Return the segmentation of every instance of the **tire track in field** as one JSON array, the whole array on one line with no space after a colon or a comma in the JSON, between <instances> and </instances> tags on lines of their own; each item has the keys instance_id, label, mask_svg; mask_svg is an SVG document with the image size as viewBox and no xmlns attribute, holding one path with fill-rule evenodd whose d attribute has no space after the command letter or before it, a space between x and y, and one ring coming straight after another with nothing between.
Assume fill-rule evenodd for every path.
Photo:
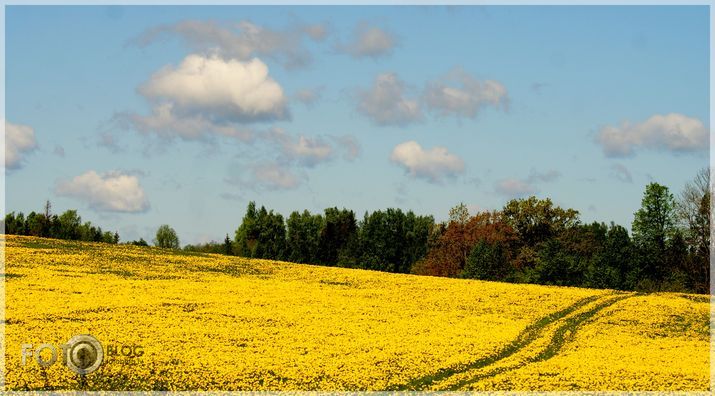
<instances>
[{"instance_id":1,"label":"tire track in field","mask_svg":"<svg viewBox=\"0 0 715 396\"><path fill-rule=\"evenodd\" d=\"M602 310L634 295L617 295L616 297L608 299L604 296L598 304L588 310L567 318L564 321L555 331L549 344L535 356L531 357L520 363L508 366L496 368L487 372L461 381L451 386L450 389L462 389L467 386L488 378L507 372L519 369L530 364L541 362L549 359L557 355L561 350L565 344L573 340L578 329Z\"/></svg>"},{"instance_id":2,"label":"tire track in field","mask_svg":"<svg viewBox=\"0 0 715 396\"><path fill-rule=\"evenodd\" d=\"M441 369L431 374L413 379L406 383L389 387L388 391L422 390L434 384L442 381L452 376L472 370L483 368L491 365L509 357L520 351L538 338L544 328L553 323L567 316L582 307L595 301L603 299L609 295L597 295L584 298L569 306L559 311L554 312L540 319L526 327L517 337L517 338L499 350L492 354L469 363L454 366Z\"/></svg>"}]
</instances>

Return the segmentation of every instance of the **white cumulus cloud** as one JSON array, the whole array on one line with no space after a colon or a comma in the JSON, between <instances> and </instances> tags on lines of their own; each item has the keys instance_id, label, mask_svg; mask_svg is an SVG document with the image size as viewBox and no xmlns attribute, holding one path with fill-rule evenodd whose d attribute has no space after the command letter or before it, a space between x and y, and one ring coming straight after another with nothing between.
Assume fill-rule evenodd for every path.
<instances>
[{"instance_id":1,"label":"white cumulus cloud","mask_svg":"<svg viewBox=\"0 0 715 396\"><path fill-rule=\"evenodd\" d=\"M33 151L37 148L37 144L33 127L25 125L15 124L5 120L5 136L4 140L5 148L5 169L17 169L21 167L26 155Z\"/></svg>"},{"instance_id":2,"label":"white cumulus cloud","mask_svg":"<svg viewBox=\"0 0 715 396\"><path fill-rule=\"evenodd\" d=\"M190 54L177 66L167 66L157 72L138 89L141 94L154 101L172 103L174 112L184 115L199 115L213 122L223 122L227 121L240 122L264 121L288 118L287 100L280 85L270 77L267 65L257 58L246 61L233 59L225 60L217 56L207 56Z\"/></svg>"},{"instance_id":3,"label":"white cumulus cloud","mask_svg":"<svg viewBox=\"0 0 715 396\"><path fill-rule=\"evenodd\" d=\"M423 149L416 141L408 141L397 145L393 150L389 160L403 167L410 176L424 179L433 183L440 183L446 178L454 177L458 174L463 173L465 165L463 160L458 156L449 152L445 147L437 146L427 150Z\"/></svg>"},{"instance_id":4,"label":"white cumulus cloud","mask_svg":"<svg viewBox=\"0 0 715 396\"><path fill-rule=\"evenodd\" d=\"M86 202L91 209L98 211L117 212L142 212L148 210L150 206L137 176L119 171L113 171L100 174L93 169L71 179L58 182L55 188L56 194L77 199Z\"/></svg>"},{"instance_id":5,"label":"white cumulus cloud","mask_svg":"<svg viewBox=\"0 0 715 396\"><path fill-rule=\"evenodd\" d=\"M638 149L648 149L680 153L707 152L709 146L708 142L709 132L703 122L698 119L677 113L671 113L664 115L657 114L640 123L623 122L620 126L606 126L600 129L595 138L596 143L602 147L604 154L610 157L620 157L633 156Z\"/></svg>"}]
</instances>

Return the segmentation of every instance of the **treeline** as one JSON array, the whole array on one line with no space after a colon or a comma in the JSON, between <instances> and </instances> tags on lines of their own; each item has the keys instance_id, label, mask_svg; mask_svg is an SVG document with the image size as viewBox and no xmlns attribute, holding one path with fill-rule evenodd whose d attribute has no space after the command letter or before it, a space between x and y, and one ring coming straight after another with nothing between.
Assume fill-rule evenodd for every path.
<instances>
[{"instance_id":1,"label":"treeline","mask_svg":"<svg viewBox=\"0 0 715 396\"><path fill-rule=\"evenodd\" d=\"M47 201L43 211L39 213L32 211L26 216L21 212L17 213L13 212L6 214L2 225L6 234L33 236L59 239L109 243L114 244L119 243L119 236L118 232L103 231L101 227L94 225L88 221L83 223L81 218L76 210L68 210L59 215L51 213L51 203Z\"/></svg>"},{"instance_id":2,"label":"treeline","mask_svg":"<svg viewBox=\"0 0 715 396\"><path fill-rule=\"evenodd\" d=\"M354 211L329 207L321 214L313 214L308 211L294 212L285 220L282 215L262 207L258 210L255 203L250 202L240 227L235 232L234 251L236 255L247 257L285 260L294 262L408 273L415 262L426 255L430 234L434 227L434 219L430 216L417 216L412 211L404 212L400 209L390 209L365 214L362 221L357 221Z\"/></svg>"},{"instance_id":3,"label":"treeline","mask_svg":"<svg viewBox=\"0 0 715 396\"><path fill-rule=\"evenodd\" d=\"M534 197L511 201L500 211L479 214L471 217L463 214L451 217L448 225L426 257L413 267L414 274L460 277L511 282L646 291L673 291L707 293L709 289L709 235L693 235L689 229L683 230L676 227L672 197L663 186L653 183L647 187L642 207L635 215L632 235L621 225L600 223L580 224L577 211L556 207L549 199L541 200ZM456 214L465 211L457 207ZM701 220L709 221L706 216Z\"/></svg>"},{"instance_id":4,"label":"treeline","mask_svg":"<svg viewBox=\"0 0 715 396\"><path fill-rule=\"evenodd\" d=\"M223 243L213 242L209 242L201 244L187 244L182 250L194 252L208 253L230 255L235 255L234 248L233 240L226 233L226 237ZM160 246L158 243L157 246L164 247L166 246ZM157 242L159 241L157 238Z\"/></svg>"},{"instance_id":5,"label":"treeline","mask_svg":"<svg viewBox=\"0 0 715 396\"><path fill-rule=\"evenodd\" d=\"M710 204L709 171L703 170L685 189L677 201L664 185L652 182L646 187L641 207L635 214L631 233L623 226L598 222L582 224L577 210L555 206L550 199L527 198L511 200L500 210L471 215L463 204L451 209L448 221L436 224L432 216L420 216L396 208L366 213L359 222L352 210L329 208L322 213L294 212L286 219L280 214L251 202L233 240L227 236L223 243L211 243L184 249L305 263L425 275L540 284L651 291L674 291L707 293L709 289Z\"/></svg>"},{"instance_id":6,"label":"treeline","mask_svg":"<svg viewBox=\"0 0 715 396\"><path fill-rule=\"evenodd\" d=\"M226 235L224 241L185 246L184 250L323 265L367 269L390 272L513 282L628 290L709 293L710 223L710 172L705 168L688 184L676 200L667 187L656 183L648 184L629 232L624 226L599 222L582 224L578 210L558 207L549 199L528 198L510 200L501 210L471 214L463 203L450 210L448 221L436 223L432 216L423 216L393 208L365 213L359 221L352 209L327 208L323 213L293 212L286 219L280 214L250 202L240 225L232 238ZM3 220L5 233L72 240L118 243L119 235L82 221L76 210L68 210L60 215L51 214L51 206L48 201L42 213L8 213ZM161 225L152 244L164 248L177 249L181 246L176 232L169 225ZM127 243L144 246L149 244L141 239Z\"/></svg>"}]
</instances>

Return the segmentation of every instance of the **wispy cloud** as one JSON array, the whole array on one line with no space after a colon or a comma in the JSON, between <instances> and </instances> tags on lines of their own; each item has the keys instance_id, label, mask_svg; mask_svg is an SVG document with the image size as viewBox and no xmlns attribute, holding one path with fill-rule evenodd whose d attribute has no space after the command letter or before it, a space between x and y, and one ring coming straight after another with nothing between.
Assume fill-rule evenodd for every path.
<instances>
[{"instance_id":1,"label":"wispy cloud","mask_svg":"<svg viewBox=\"0 0 715 396\"><path fill-rule=\"evenodd\" d=\"M536 182L550 182L554 181L558 179L562 176L560 172L554 169L546 171L541 172L534 170L532 170L526 180L526 181L531 183Z\"/></svg>"},{"instance_id":2,"label":"wispy cloud","mask_svg":"<svg viewBox=\"0 0 715 396\"><path fill-rule=\"evenodd\" d=\"M457 68L440 79L428 83L423 94L423 101L428 109L442 116L453 115L458 117L475 118L483 108L488 107L507 110L509 106L509 96L506 87L498 81L492 80L485 80L481 81L476 79L461 68Z\"/></svg>"},{"instance_id":3,"label":"wispy cloud","mask_svg":"<svg viewBox=\"0 0 715 396\"><path fill-rule=\"evenodd\" d=\"M611 166L612 174L615 178L623 182L628 183L632 183L633 179L631 173L625 165L617 163Z\"/></svg>"},{"instance_id":4,"label":"wispy cloud","mask_svg":"<svg viewBox=\"0 0 715 396\"><path fill-rule=\"evenodd\" d=\"M53 150L53 154L59 157L64 158L65 156L65 151L62 145L56 144Z\"/></svg>"},{"instance_id":5,"label":"wispy cloud","mask_svg":"<svg viewBox=\"0 0 715 396\"><path fill-rule=\"evenodd\" d=\"M507 178L499 180L495 183L495 191L504 196L511 198L519 198L535 194L540 191L538 185L542 183L548 183L556 181L562 176L560 172L556 170L538 171L532 169L529 175L525 179L513 178Z\"/></svg>"},{"instance_id":6,"label":"wispy cloud","mask_svg":"<svg viewBox=\"0 0 715 396\"><path fill-rule=\"evenodd\" d=\"M322 86L315 88L305 88L297 91L293 96L294 99L297 100L307 106L313 106L321 99L324 86Z\"/></svg>"},{"instance_id":7,"label":"wispy cloud","mask_svg":"<svg viewBox=\"0 0 715 396\"><path fill-rule=\"evenodd\" d=\"M335 46L338 51L346 53L355 58L360 58L369 57L373 59L390 55L398 44L398 39L394 34L386 30L363 22L357 25L350 40L345 43L339 43Z\"/></svg>"},{"instance_id":8,"label":"wispy cloud","mask_svg":"<svg viewBox=\"0 0 715 396\"><path fill-rule=\"evenodd\" d=\"M276 61L289 68L303 67L311 63L312 57L304 44L306 38L315 41L323 41L328 34L329 29L323 24L300 24L281 30L272 29L258 25L248 20L228 23L227 22L187 20L176 23L158 26L144 32L139 36L132 39L129 43L141 47L145 47L163 38L170 37L177 37L189 48L193 51L208 54L216 54L228 59L236 59L246 61L258 56L265 57Z\"/></svg>"},{"instance_id":9,"label":"wispy cloud","mask_svg":"<svg viewBox=\"0 0 715 396\"><path fill-rule=\"evenodd\" d=\"M383 126L395 125L400 126L404 126L421 120L423 116L420 106L416 98L408 98L406 94L407 88L404 82L400 80L396 73L384 73L376 76L372 86L369 90L359 90L357 96L358 100L357 105L357 110L368 118L375 124Z\"/></svg>"},{"instance_id":10,"label":"wispy cloud","mask_svg":"<svg viewBox=\"0 0 715 396\"><path fill-rule=\"evenodd\" d=\"M498 181L495 186L496 193L512 198L518 198L534 194L538 192L537 188L527 181L513 178L506 178Z\"/></svg>"},{"instance_id":11,"label":"wispy cloud","mask_svg":"<svg viewBox=\"0 0 715 396\"><path fill-rule=\"evenodd\" d=\"M409 95L410 87L393 72L381 73L376 76L372 86L368 89L357 90L357 110L378 126L403 126L422 121L426 112L440 117L451 116L462 118L476 118L483 109L489 107L508 111L510 99L506 87L496 80L478 80L460 68L455 69L441 78L427 83L419 95Z\"/></svg>"},{"instance_id":12,"label":"wispy cloud","mask_svg":"<svg viewBox=\"0 0 715 396\"><path fill-rule=\"evenodd\" d=\"M225 180L227 183L256 191L275 190L290 190L298 188L306 179L306 174L292 170L288 165L277 162L263 161L244 167L234 168L231 173Z\"/></svg>"},{"instance_id":13,"label":"wispy cloud","mask_svg":"<svg viewBox=\"0 0 715 396\"><path fill-rule=\"evenodd\" d=\"M225 137L232 138L245 142L251 142L254 137L254 133L251 129L233 124L211 122L202 115L180 116L175 113L173 103L162 103L152 109L152 115L142 115L129 112L117 113L114 117L115 122L124 129L132 129L142 134L149 135L154 135L163 139L170 140L177 138L189 141L194 140L209 140L216 137ZM120 150L115 138L111 133L105 132L100 135L99 145L104 146L115 152Z\"/></svg>"},{"instance_id":14,"label":"wispy cloud","mask_svg":"<svg viewBox=\"0 0 715 396\"><path fill-rule=\"evenodd\" d=\"M359 157L361 153L362 148L358 140L354 136L350 135L344 135L340 136L332 136L330 137L335 143L343 152L343 159L347 161L352 161Z\"/></svg>"},{"instance_id":15,"label":"wispy cloud","mask_svg":"<svg viewBox=\"0 0 715 396\"><path fill-rule=\"evenodd\" d=\"M263 135L264 139L276 145L281 153L281 159L285 162L293 163L294 162L304 166L312 167L322 162L328 161L332 159L334 153L334 149L330 144L320 137L294 136L290 135L280 128L274 128Z\"/></svg>"}]
</instances>

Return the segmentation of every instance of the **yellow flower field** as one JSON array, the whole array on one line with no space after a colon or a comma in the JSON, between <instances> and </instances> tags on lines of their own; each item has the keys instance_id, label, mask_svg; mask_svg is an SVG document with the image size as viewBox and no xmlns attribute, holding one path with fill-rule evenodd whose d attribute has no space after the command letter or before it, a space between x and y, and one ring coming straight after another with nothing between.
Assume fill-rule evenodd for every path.
<instances>
[{"instance_id":1,"label":"yellow flower field","mask_svg":"<svg viewBox=\"0 0 715 396\"><path fill-rule=\"evenodd\" d=\"M511 284L393 274L203 254L192 254L129 246L74 242L2 235L5 252L6 389L188 390L673 390L706 391L709 387L709 301L705 296L675 294L644 295L612 291ZM106 347L140 347L141 356L106 356L98 370L82 378L59 362L45 369L31 357L22 365L22 344L63 344L76 334L92 334Z\"/></svg>"}]
</instances>

